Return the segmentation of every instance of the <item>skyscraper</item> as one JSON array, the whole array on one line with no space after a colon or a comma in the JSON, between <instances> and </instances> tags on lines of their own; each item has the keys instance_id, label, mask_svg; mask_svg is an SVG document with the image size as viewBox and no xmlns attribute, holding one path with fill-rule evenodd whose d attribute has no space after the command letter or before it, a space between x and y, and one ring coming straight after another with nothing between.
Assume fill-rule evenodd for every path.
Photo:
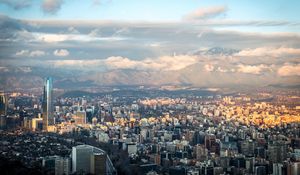
<instances>
[{"instance_id":1,"label":"skyscraper","mask_svg":"<svg viewBox=\"0 0 300 175\"><path fill-rule=\"evenodd\" d=\"M52 78L50 77L48 77L45 82L43 94L43 100L42 104L43 114L43 129L44 131L48 131L48 126L54 124L53 112L52 97Z\"/></svg>"},{"instance_id":2,"label":"skyscraper","mask_svg":"<svg viewBox=\"0 0 300 175\"><path fill-rule=\"evenodd\" d=\"M287 149L288 151L287 147L286 143L285 143L281 141L276 141L278 142L269 143L268 148L268 154L269 152L268 157L270 162L271 161L273 163L282 163L287 157Z\"/></svg>"},{"instance_id":3,"label":"skyscraper","mask_svg":"<svg viewBox=\"0 0 300 175\"><path fill-rule=\"evenodd\" d=\"M91 174L100 175L106 174L106 162L107 157L106 153L93 153L90 158L90 172Z\"/></svg>"},{"instance_id":4,"label":"skyscraper","mask_svg":"<svg viewBox=\"0 0 300 175\"><path fill-rule=\"evenodd\" d=\"M8 100L4 92L0 92L0 115L6 115L7 113Z\"/></svg>"},{"instance_id":5,"label":"skyscraper","mask_svg":"<svg viewBox=\"0 0 300 175\"><path fill-rule=\"evenodd\" d=\"M98 148L88 145L77 145L79 146L72 147L72 172L75 173L81 174L85 174L89 173L97 175L108 174L112 174L110 175L116 174L116 171L110 159L106 153L106 152Z\"/></svg>"},{"instance_id":6,"label":"skyscraper","mask_svg":"<svg viewBox=\"0 0 300 175\"><path fill-rule=\"evenodd\" d=\"M70 157L57 157L55 160L55 175L66 175L71 174L71 161Z\"/></svg>"}]
</instances>

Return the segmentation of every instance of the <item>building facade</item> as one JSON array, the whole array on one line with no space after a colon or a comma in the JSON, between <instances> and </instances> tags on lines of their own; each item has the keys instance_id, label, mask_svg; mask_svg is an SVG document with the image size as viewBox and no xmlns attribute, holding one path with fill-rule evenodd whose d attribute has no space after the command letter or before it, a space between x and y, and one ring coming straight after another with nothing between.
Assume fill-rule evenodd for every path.
<instances>
[{"instance_id":1,"label":"building facade","mask_svg":"<svg viewBox=\"0 0 300 175\"><path fill-rule=\"evenodd\" d=\"M48 128L49 126L54 124L53 110L52 97L53 93L52 84L53 82L51 77L48 77L45 82L43 94L42 108L43 110L43 129L44 131L48 131Z\"/></svg>"}]
</instances>

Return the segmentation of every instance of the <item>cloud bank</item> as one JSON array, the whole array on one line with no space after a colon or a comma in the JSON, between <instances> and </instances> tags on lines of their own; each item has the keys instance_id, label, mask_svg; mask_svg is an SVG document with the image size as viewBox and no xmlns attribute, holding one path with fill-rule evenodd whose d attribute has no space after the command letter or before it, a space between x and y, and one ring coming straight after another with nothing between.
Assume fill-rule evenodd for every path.
<instances>
[{"instance_id":1,"label":"cloud bank","mask_svg":"<svg viewBox=\"0 0 300 175\"><path fill-rule=\"evenodd\" d=\"M267 84L300 84L299 66L300 62L300 37L298 33L279 32L275 33L245 32L230 30L223 30L220 26L244 25L265 26L263 25L283 26L290 25L290 23L242 22L238 24L234 22L212 22L205 17L202 23L196 23L184 21L176 22L162 22L158 23L142 22L106 21L80 21L76 20L54 21L50 20L38 21L18 20L0 15L0 60L1 66L6 68L0 70L7 73L10 71L9 67L29 67L33 74L36 68L54 69L53 74L62 70L75 70L81 79L99 82L104 80L112 84L120 82L130 84L133 80L137 83L172 84L191 84L197 86L223 86L233 84L251 84L263 86ZM204 14L208 16L208 11L203 14L198 13L199 20ZM59 76L65 76L69 73L64 71ZM113 77L110 81L107 77Z\"/></svg>"}]
</instances>

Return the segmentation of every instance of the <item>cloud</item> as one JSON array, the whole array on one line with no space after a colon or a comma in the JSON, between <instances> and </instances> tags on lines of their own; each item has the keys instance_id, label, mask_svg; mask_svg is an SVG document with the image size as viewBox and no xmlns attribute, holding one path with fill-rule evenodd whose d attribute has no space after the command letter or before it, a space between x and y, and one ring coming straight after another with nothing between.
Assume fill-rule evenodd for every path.
<instances>
[{"instance_id":1,"label":"cloud","mask_svg":"<svg viewBox=\"0 0 300 175\"><path fill-rule=\"evenodd\" d=\"M288 76L300 76L300 64L296 64L298 65L285 65L279 68L277 72L278 75L283 77Z\"/></svg>"},{"instance_id":2,"label":"cloud","mask_svg":"<svg viewBox=\"0 0 300 175\"><path fill-rule=\"evenodd\" d=\"M215 70L218 72L225 73L230 72L234 72L235 70L234 69L228 70L221 67L219 67Z\"/></svg>"},{"instance_id":3,"label":"cloud","mask_svg":"<svg viewBox=\"0 0 300 175\"><path fill-rule=\"evenodd\" d=\"M69 51L65 49L58 49L60 50L55 50L53 53L55 56L64 57L69 55Z\"/></svg>"},{"instance_id":4,"label":"cloud","mask_svg":"<svg viewBox=\"0 0 300 175\"><path fill-rule=\"evenodd\" d=\"M132 60L128 58L120 57L110 57L105 60L105 64L110 68L115 69L136 69L157 70L161 70L168 71L179 70L187 67L196 63L197 63L197 57L188 55L177 55L175 56L162 56L158 58L149 58L142 60Z\"/></svg>"},{"instance_id":5,"label":"cloud","mask_svg":"<svg viewBox=\"0 0 300 175\"><path fill-rule=\"evenodd\" d=\"M280 48L264 47L260 47L262 48L249 49L245 49L241 51L234 55L237 56L248 56L253 57L266 56L279 57L289 55L296 55L300 56L300 49L296 48L278 47Z\"/></svg>"},{"instance_id":6,"label":"cloud","mask_svg":"<svg viewBox=\"0 0 300 175\"><path fill-rule=\"evenodd\" d=\"M265 65L262 64L258 65L245 65L241 64L237 66L237 71L243 73L249 74L253 74L257 75L261 74L264 70L269 69L269 67Z\"/></svg>"},{"instance_id":7,"label":"cloud","mask_svg":"<svg viewBox=\"0 0 300 175\"><path fill-rule=\"evenodd\" d=\"M0 0L0 4L4 4L14 9L15 10L17 10L29 7L32 5L32 1L30 0Z\"/></svg>"},{"instance_id":8,"label":"cloud","mask_svg":"<svg viewBox=\"0 0 300 175\"><path fill-rule=\"evenodd\" d=\"M147 70L154 71L158 70L167 71L173 71L182 69L194 64L197 63L197 57L193 56L185 55L180 55L176 56L164 56L157 58L149 58L141 60L135 60L124 57L118 56L112 56L105 59L100 59L102 60L97 59L87 60L60 60L52 62L56 66L72 66L76 65L85 66L99 67L100 66L104 67L108 69L128 69Z\"/></svg>"},{"instance_id":9,"label":"cloud","mask_svg":"<svg viewBox=\"0 0 300 175\"><path fill-rule=\"evenodd\" d=\"M204 64L204 68L207 72L211 72L214 71L214 66L210 64L206 64L205 66Z\"/></svg>"},{"instance_id":10,"label":"cloud","mask_svg":"<svg viewBox=\"0 0 300 175\"><path fill-rule=\"evenodd\" d=\"M118 36L128 34L130 33L130 30L126 27L122 27L124 28L117 29L113 35L114 36Z\"/></svg>"},{"instance_id":11,"label":"cloud","mask_svg":"<svg viewBox=\"0 0 300 175\"><path fill-rule=\"evenodd\" d=\"M46 55L46 53L44 51L38 50L31 51L27 50L23 50L16 52L16 54L14 55L19 56L34 57L38 57Z\"/></svg>"},{"instance_id":12,"label":"cloud","mask_svg":"<svg viewBox=\"0 0 300 175\"><path fill-rule=\"evenodd\" d=\"M51 63L56 67L64 67L68 66L73 67L90 67L88 68L96 67L104 63L103 62L102 60L57 60L55 61L50 61L50 63Z\"/></svg>"},{"instance_id":13,"label":"cloud","mask_svg":"<svg viewBox=\"0 0 300 175\"><path fill-rule=\"evenodd\" d=\"M197 58L196 56L186 55L175 55L173 56L165 56L161 57L157 60L154 60L154 63L164 65L161 67L165 70L179 70L185 68L198 62ZM150 62L150 60L147 61Z\"/></svg>"},{"instance_id":14,"label":"cloud","mask_svg":"<svg viewBox=\"0 0 300 175\"><path fill-rule=\"evenodd\" d=\"M33 39L37 41L49 43L53 43L69 41L89 42L92 41L116 41L123 40L126 38L116 37L98 37L89 35L79 34L61 34L43 33L33 33L34 38Z\"/></svg>"},{"instance_id":15,"label":"cloud","mask_svg":"<svg viewBox=\"0 0 300 175\"><path fill-rule=\"evenodd\" d=\"M46 53L44 51L36 50L34 52L33 50L30 54L31 58L32 57L44 56Z\"/></svg>"},{"instance_id":16,"label":"cloud","mask_svg":"<svg viewBox=\"0 0 300 175\"><path fill-rule=\"evenodd\" d=\"M114 57L110 57L105 60L106 65L110 68L117 69L130 69L137 68L141 66L142 66L142 62L128 59L129 58L125 58L118 56L112 56Z\"/></svg>"},{"instance_id":17,"label":"cloud","mask_svg":"<svg viewBox=\"0 0 300 175\"><path fill-rule=\"evenodd\" d=\"M60 9L63 2L63 0L43 0L41 7L44 13L51 14L56 14Z\"/></svg>"},{"instance_id":18,"label":"cloud","mask_svg":"<svg viewBox=\"0 0 300 175\"><path fill-rule=\"evenodd\" d=\"M75 34L79 34L80 32L74 27L69 27L68 30L69 33Z\"/></svg>"},{"instance_id":19,"label":"cloud","mask_svg":"<svg viewBox=\"0 0 300 175\"><path fill-rule=\"evenodd\" d=\"M93 31L92 29L88 35L91 37L94 37L101 36L101 33L99 29L93 29Z\"/></svg>"},{"instance_id":20,"label":"cloud","mask_svg":"<svg viewBox=\"0 0 300 175\"><path fill-rule=\"evenodd\" d=\"M53 20L29 21L0 17L0 65L5 66L32 66L68 68L73 70L111 72L117 71L130 72L140 71L145 72L167 72L173 75L185 74L178 81L191 82L189 81L208 83L215 81L219 83L239 81L245 83L254 81L262 83L277 83L292 82L287 78L296 79L292 77L284 77L292 73L284 73L283 68L288 69L299 64L300 37L298 33L278 32L279 33L245 31L241 32L208 27L232 25L240 25L241 23L222 23L206 20L200 23L195 23L188 21L183 21L174 23L160 22L156 23L144 22L105 21ZM56 49L59 54L62 48L81 60L68 60L69 56L63 57L53 56ZM40 59L32 58L43 54L35 51L44 51L48 48L53 50ZM281 23L260 23L264 25L289 25ZM25 56L26 61L10 58ZM242 23L244 25L261 25L258 23ZM206 79L201 80L195 75L203 75ZM227 48L236 50L236 52L227 52ZM175 51L179 55L172 55ZM196 37L201 32L201 37ZM197 52L200 48L203 52ZM222 48L219 53L218 47ZM291 64L285 65L286 61Z\"/></svg>"},{"instance_id":21,"label":"cloud","mask_svg":"<svg viewBox=\"0 0 300 175\"><path fill-rule=\"evenodd\" d=\"M91 3L95 6L97 6L107 4L112 2L112 0L93 0L92 2L94 3Z\"/></svg>"},{"instance_id":22,"label":"cloud","mask_svg":"<svg viewBox=\"0 0 300 175\"><path fill-rule=\"evenodd\" d=\"M29 50L22 50L20 51L19 51L14 55L18 56L22 56L29 55L30 51L29 53Z\"/></svg>"},{"instance_id":23,"label":"cloud","mask_svg":"<svg viewBox=\"0 0 300 175\"><path fill-rule=\"evenodd\" d=\"M222 14L226 14L225 13L227 10L226 6L213 6L215 7L201 8L197 9L194 11L184 16L183 19L188 20L202 20L216 17Z\"/></svg>"}]
</instances>

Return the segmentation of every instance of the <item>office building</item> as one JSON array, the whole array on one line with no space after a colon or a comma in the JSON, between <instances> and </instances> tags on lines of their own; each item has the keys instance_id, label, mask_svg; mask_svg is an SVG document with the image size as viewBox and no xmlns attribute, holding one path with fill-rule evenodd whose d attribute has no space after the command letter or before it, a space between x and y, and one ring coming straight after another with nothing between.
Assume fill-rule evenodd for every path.
<instances>
[{"instance_id":1,"label":"office building","mask_svg":"<svg viewBox=\"0 0 300 175\"><path fill-rule=\"evenodd\" d=\"M84 111L77 111L73 117L73 119L74 119L76 124L82 124L80 125L85 124L86 124L87 119L86 114L86 112Z\"/></svg>"},{"instance_id":2,"label":"office building","mask_svg":"<svg viewBox=\"0 0 300 175\"><path fill-rule=\"evenodd\" d=\"M68 157L57 157L55 160L55 175L66 175L71 174L71 159Z\"/></svg>"},{"instance_id":3,"label":"office building","mask_svg":"<svg viewBox=\"0 0 300 175\"><path fill-rule=\"evenodd\" d=\"M0 129L5 129L6 127L7 121L7 117L8 116L0 115Z\"/></svg>"},{"instance_id":4,"label":"office building","mask_svg":"<svg viewBox=\"0 0 300 175\"><path fill-rule=\"evenodd\" d=\"M48 77L45 82L43 94L43 100L42 104L43 114L43 129L44 131L48 131L48 126L54 124L53 110L52 97L53 93L52 86L52 78Z\"/></svg>"},{"instance_id":5,"label":"office building","mask_svg":"<svg viewBox=\"0 0 300 175\"><path fill-rule=\"evenodd\" d=\"M106 152L98 148L88 145L79 145L72 148L72 173L79 173L85 174L89 173L94 174L116 174L116 172L110 159L107 155Z\"/></svg>"},{"instance_id":6,"label":"office building","mask_svg":"<svg viewBox=\"0 0 300 175\"><path fill-rule=\"evenodd\" d=\"M287 174L290 175L299 175L300 173L300 162L291 162L289 165Z\"/></svg>"},{"instance_id":7,"label":"office building","mask_svg":"<svg viewBox=\"0 0 300 175\"><path fill-rule=\"evenodd\" d=\"M106 161L107 157L106 153L93 153L91 156L90 172L91 174L100 175L106 174Z\"/></svg>"},{"instance_id":8,"label":"office building","mask_svg":"<svg viewBox=\"0 0 300 175\"><path fill-rule=\"evenodd\" d=\"M46 156L48 157L43 157L42 162L42 167L48 172L52 174L56 173L55 172L55 163L56 159L60 156Z\"/></svg>"},{"instance_id":9,"label":"office building","mask_svg":"<svg viewBox=\"0 0 300 175\"><path fill-rule=\"evenodd\" d=\"M287 145L285 143L281 142L273 142L275 143L270 143L268 147L269 159L271 162L276 163L282 163L287 157Z\"/></svg>"},{"instance_id":10,"label":"office building","mask_svg":"<svg viewBox=\"0 0 300 175\"><path fill-rule=\"evenodd\" d=\"M273 175L283 175L284 174L283 171L283 164L279 163L274 163L273 166Z\"/></svg>"}]
</instances>

